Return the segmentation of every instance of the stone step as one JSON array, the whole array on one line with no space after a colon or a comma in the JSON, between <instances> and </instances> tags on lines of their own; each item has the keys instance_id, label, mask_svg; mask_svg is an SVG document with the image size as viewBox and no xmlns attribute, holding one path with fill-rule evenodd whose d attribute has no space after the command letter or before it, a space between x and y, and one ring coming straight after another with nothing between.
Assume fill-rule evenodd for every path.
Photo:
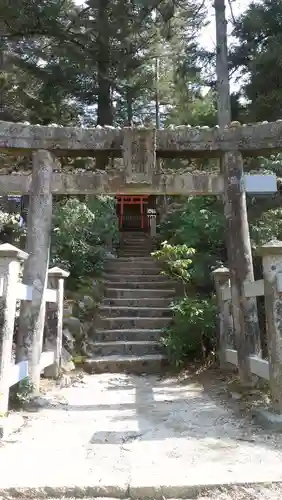
<instances>
[{"instance_id":1,"label":"stone step","mask_svg":"<svg viewBox=\"0 0 282 500\"><path fill-rule=\"evenodd\" d=\"M157 354L164 354L164 348L159 342L147 340L145 341L125 341L103 342L99 342L93 343L90 347L93 356L101 357L115 355L121 356L125 356L129 355L136 356L152 355Z\"/></svg>"},{"instance_id":2,"label":"stone step","mask_svg":"<svg viewBox=\"0 0 282 500\"><path fill-rule=\"evenodd\" d=\"M111 281L104 281L104 286L111 289L115 288L124 289L137 289L158 290L158 296L162 296L160 290L169 289L171 290L174 284L171 280L167 281L135 281L129 280L117 281L113 281L111 278Z\"/></svg>"},{"instance_id":3,"label":"stone step","mask_svg":"<svg viewBox=\"0 0 282 500\"><path fill-rule=\"evenodd\" d=\"M153 240L149 234L145 233L131 231L129 232L128 232L120 234L120 240L127 239L146 239L152 241L154 241Z\"/></svg>"},{"instance_id":4,"label":"stone step","mask_svg":"<svg viewBox=\"0 0 282 500\"><path fill-rule=\"evenodd\" d=\"M139 241L130 241L126 242L124 241L120 243L119 248L120 249L140 249L138 248L147 249L155 249L156 247L156 245L149 242L143 241L145 242Z\"/></svg>"},{"instance_id":5,"label":"stone step","mask_svg":"<svg viewBox=\"0 0 282 500\"><path fill-rule=\"evenodd\" d=\"M155 246L156 244L157 243L153 240L149 238L135 237L126 237L128 238L124 238L120 239L120 245L135 244L139 243L145 245Z\"/></svg>"},{"instance_id":6,"label":"stone step","mask_svg":"<svg viewBox=\"0 0 282 500\"><path fill-rule=\"evenodd\" d=\"M155 262L155 260L152 256L149 256L145 257L118 257L115 259L107 259L106 262L115 262L117 261L121 263L123 262L125 263L129 263L129 262L138 264L140 263L142 264L147 263L145 264L150 263L148 264Z\"/></svg>"},{"instance_id":7,"label":"stone step","mask_svg":"<svg viewBox=\"0 0 282 500\"><path fill-rule=\"evenodd\" d=\"M146 246L138 245L131 246L127 245L119 248L118 251L119 254L123 252L124 253L128 252L129 253L138 253L140 252L145 253L149 255L153 252L155 251L155 247L150 247Z\"/></svg>"},{"instance_id":8,"label":"stone step","mask_svg":"<svg viewBox=\"0 0 282 500\"><path fill-rule=\"evenodd\" d=\"M150 237L149 236L146 232L132 228L132 230L128 229L128 230L121 231L120 234L121 237L125 237L129 235L129 236L134 235L138 236L138 235L146 237Z\"/></svg>"},{"instance_id":9,"label":"stone step","mask_svg":"<svg viewBox=\"0 0 282 500\"><path fill-rule=\"evenodd\" d=\"M120 274L116 273L111 273L109 274L103 274L103 278L107 281L115 282L117 283L122 282L135 283L140 281L143 282L165 282L169 279L167 276L157 273L153 275L142 275L135 274L131 276L129 275Z\"/></svg>"},{"instance_id":10,"label":"stone step","mask_svg":"<svg viewBox=\"0 0 282 500\"><path fill-rule=\"evenodd\" d=\"M100 317L105 317L103 318L112 317L138 317L142 318L149 317L172 317L172 311L169 307L164 308L158 307L131 307L127 305L125 306L99 306L99 313Z\"/></svg>"},{"instance_id":11,"label":"stone step","mask_svg":"<svg viewBox=\"0 0 282 500\"><path fill-rule=\"evenodd\" d=\"M157 355L137 356L111 356L95 358L90 358L84 362L84 368L87 372L92 374L97 373L127 373L138 374L147 373L145 374L154 373L160 373L167 365L167 359L164 355L156 354Z\"/></svg>"},{"instance_id":12,"label":"stone step","mask_svg":"<svg viewBox=\"0 0 282 500\"><path fill-rule=\"evenodd\" d=\"M120 244L118 249L126 251L127 250L138 250L151 251L155 249L157 247L154 245L150 245L146 243L138 242L134 242L130 243L122 243Z\"/></svg>"},{"instance_id":13,"label":"stone step","mask_svg":"<svg viewBox=\"0 0 282 500\"><path fill-rule=\"evenodd\" d=\"M112 266L108 266L104 267L104 271L108 274L116 273L124 275L141 276L147 275L150 276L159 275L162 271L161 267L156 266L144 267L137 267L134 265L130 265L129 263L126 267L126 264L121 265L117 263L116 265Z\"/></svg>"},{"instance_id":14,"label":"stone step","mask_svg":"<svg viewBox=\"0 0 282 500\"><path fill-rule=\"evenodd\" d=\"M145 245L155 246L157 242L149 238L145 238L139 237L140 238L134 237L126 237L128 238L124 238L120 239L120 245L124 244L130 244L139 243Z\"/></svg>"},{"instance_id":15,"label":"stone step","mask_svg":"<svg viewBox=\"0 0 282 500\"><path fill-rule=\"evenodd\" d=\"M144 232L130 231L125 231L127 232L120 233L120 239L138 238L142 239L142 238L146 239L145 238L150 240L153 241L153 239L149 234Z\"/></svg>"},{"instance_id":16,"label":"stone step","mask_svg":"<svg viewBox=\"0 0 282 500\"><path fill-rule=\"evenodd\" d=\"M146 245L139 243L132 243L130 244L120 245L119 250L120 251L138 251L140 250L145 251L148 253L149 253L153 252L156 248L155 246L151 245Z\"/></svg>"},{"instance_id":17,"label":"stone step","mask_svg":"<svg viewBox=\"0 0 282 500\"><path fill-rule=\"evenodd\" d=\"M120 242L137 242L135 241L145 242L151 244L155 244L155 240L146 235L127 235L120 238Z\"/></svg>"},{"instance_id":18,"label":"stone step","mask_svg":"<svg viewBox=\"0 0 282 500\"><path fill-rule=\"evenodd\" d=\"M96 326L100 329L104 328L108 330L109 329L130 329L134 328L141 329L160 329L168 327L170 325L172 318L170 317L124 317L120 316L116 317L102 317L98 316L96 322Z\"/></svg>"},{"instance_id":19,"label":"stone step","mask_svg":"<svg viewBox=\"0 0 282 500\"><path fill-rule=\"evenodd\" d=\"M119 254L122 251L118 252L117 256L111 259L107 259L106 262L109 263L113 263L118 262L123 263L121 262L128 263L130 260L133 263L137 264L141 263L142 266L145 263L149 264L154 262L156 265L157 261L151 254L153 252L144 252L142 249L142 254L147 253L147 255L138 256L128 256L124 257L120 255ZM121 250L124 252L125 252L125 250Z\"/></svg>"},{"instance_id":20,"label":"stone step","mask_svg":"<svg viewBox=\"0 0 282 500\"><path fill-rule=\"evenodd\" d=\"M154 298L154 297L145 298L141 297L137 298L130 297L126 298L108 298L104 299L101 303L102 306L129 307L168 307L171 305L172 299L171 297L158 297Z\"/></svg>"},{"instance_id":21,"label":"stone step","mask_svg":"<svg viewBox=\"0 0 282 500\"><path fill-rule=\"evenodd\" d=\"M140 258L137 260L135 260L139 258L128 258L117 257L116 259L112 259L111 261L107 260L104 264L105 269L106 268L114 268L119 266L125 269L128 265L132 268L143 269L160 268L162 266L156 260L151 257L147 258Z\"/></svg>"},{"instance_id":22,"label":"stone step","mask_svg":"<svg viewBox=\"0 0 282 500\"><path fill-rule=\"evenodd\" d=\"M149 261L141 259L139 262L135 262L130 259L126 259L125 261L120 258L117 258L117 259L110 262L104 263L104 269L120 269L124 270L129 269L134 269L132 270L138 269L150 272L150 270L160 270L163 268L161 264L154 260L153 259Z\"/></svg>"},{"instance_id":23,"label":"stone step","mask_svg":"<svg viewBox=\"0 0 282 500\"><path fill-rule=\"evenodd\" d=\"M108 330L96 329L94 335L95 341L99 342L103 342L128 341L133 341L137 340L142 341L158 341L163 335L163 329L114 329Z\"/></svg>"},{"instance_id":24,"label":"stone step","mask_svg":"<svg viewBox=\"0 0 282 500\"><path fill-rule=\"evenodd\" d=\"M153 289L149 289L145 287L143 288L135 288L133 289L129 287L127 288L117 288L114 286L109 284L105 289L105 298L129 299L131 298L136 300L140 298L147 298L145 299L165 297L172 299L175 295L176 292L175 289L171 288L171 282L169 287L165 289L161 288Z\"/></svg>"},{"instance_id":25,"label":"stone step","mask_svg":"<svg viewBox=\"0 0 282 500\"><path fill-rule=\"evenodd\" d=\"M124 253L138 253L147 254L149 257L151 254L154 250L154 248L149 247L145 247L141 245L130 247L126 245L127 246L121 247L117 250L119 254Z\"/></svg>"},{"instance_id":26,"label":"stone step","mask_svg":"<svg viewBox=\"0 0 282 500\"><path fill-rule=\"evenodd\" d=\"M119 256L122 257L128 258L137 257L141 258L144 257L149 257L151 254L151 252L135 251L137 252L122 251L124 252L119 252Z\"/></svg>"}]
</instances>

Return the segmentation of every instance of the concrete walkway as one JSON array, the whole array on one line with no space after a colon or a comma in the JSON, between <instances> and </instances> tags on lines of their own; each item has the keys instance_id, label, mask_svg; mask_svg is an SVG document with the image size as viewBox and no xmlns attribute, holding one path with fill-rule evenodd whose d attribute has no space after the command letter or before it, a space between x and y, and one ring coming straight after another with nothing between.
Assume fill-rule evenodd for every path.
<instances>
[{"instance_id":1,"label":"concrete walkway","mask_svg":"<svg viewBox=\"0 0 282 500\"><path fill-rule=\"evenodd\" d=\"M20 432L11 436L0 448L0 498L11 493L10 488L31 488L59 495L78 492L87 496L129 497L134 498L189 497L200 486L235 483L282 481L282 441L279 435L270 436L252 426L250 422L239 418L196 382L179 383L173 378L160 379L154 376L139 376L102 374L85 377L84 382L73 387L54 391L44 398L49 402L42 409L29 415L28 425Z\"/></svg>"}]
</instances>

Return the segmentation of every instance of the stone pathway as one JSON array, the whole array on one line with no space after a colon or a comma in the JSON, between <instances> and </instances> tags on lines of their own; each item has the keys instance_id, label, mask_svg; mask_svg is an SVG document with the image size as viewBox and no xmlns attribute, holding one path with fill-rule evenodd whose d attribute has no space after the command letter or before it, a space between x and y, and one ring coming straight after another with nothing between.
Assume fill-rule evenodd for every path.
<instances>
[{"instance_id":1,"label":"stone pathway","mask_svg":"<svg viewBox=\"0 0 282 500\"><path fill-rule=\"evenodd\" d=\"M29 414L28 424L17 434L12 435L0 448L0 498L11 493L10 488L26 488L47 493L51 496L83 494L89 497L106 496L140 498L194 498L200 487L233 483L282 481L282 441L280 435L268 435L246 420L236 417L230 409L219 403L215 397L196 382L181 384L174 378L161 379L155 376L139 376L119 374L99 374L85 377L84 383L77 383L75 387L57 389L44 397L46 403L39 411ZM253 498L232 495L232 497L215 497L219 499ZM276 499L270 496L263 498Z\"/></svg>"}]
</instances>

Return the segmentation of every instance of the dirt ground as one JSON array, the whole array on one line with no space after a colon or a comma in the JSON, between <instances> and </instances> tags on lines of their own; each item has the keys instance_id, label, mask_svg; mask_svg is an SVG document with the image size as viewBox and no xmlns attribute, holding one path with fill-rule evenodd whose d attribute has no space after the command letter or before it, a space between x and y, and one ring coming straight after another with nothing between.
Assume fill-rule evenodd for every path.
<instances>
[{"instance_id":1,"label":"dirt ground","mask_svg":"<svg viewBox=\"0 0 282 500\"><path fill-rule=\"evenodd\" d=\"M27 421L22 430L3 442L0 448L0 494L6 498L11 489L19 491L25 487L36 500L39 489L48 499L48 488L62 500L65 488L71 491L73 486L81 489L80 498L88 495L102 487L104 496L124 498L128 495L135 500L150 498L161 499L178 497L190 499L192 490L199 492L197 500L277 500L282 498L282 487L276 483L282 480L282 434L268 432L257 426L253 419L253 410L259 406L266 406L270 403L268 389L265 385L247 392L242 390L235 374L224 375L214 367L203 367L193 365L177 375L170 373L163 376L136 376L125 374L82 375L78 373L74 374L70 384L60 386L48 381L42 381L42 395L38 404L20 412ZM271 486L229 486L250 483L254 485L262 482ZM223 489L215 490L216 485L222 485Z\"/></svg>"}]
</instances>

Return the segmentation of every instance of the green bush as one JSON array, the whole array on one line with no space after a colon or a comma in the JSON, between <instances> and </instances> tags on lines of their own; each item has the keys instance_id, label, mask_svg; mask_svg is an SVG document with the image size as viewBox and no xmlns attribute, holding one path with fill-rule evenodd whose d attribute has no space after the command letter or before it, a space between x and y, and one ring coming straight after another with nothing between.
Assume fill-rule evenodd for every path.
<instances>
[{"instance_id":1,"label":"green bush","mask_svg":"<svg viewBox=\"0 0 282 500\"><path fill-rule=\"evenodd\" d=\"M226 254L224 236L224 220L222 204L216 197L198 197L196 198L189 198L183 204L181 208L175 211L171 211L160 226L160 234L163 240L166 240L171 245L176 247L184 245L194 249L193 256L191 253L192 262L189 268L189 282L197 289L202 291L205 290L210 293L213 289L213 283L211 273L212 269L226 262Z\"/></svg>"},{"instance_id":2,"label":"green bush","mask_svg":"<svg viewBox=\"0 0 282 500\"><path fill-rule=\"evenodd\" d=\"M113 244L117 242L118 234L118 230L114 199L106 196L99 196L97 197L92 197L83 202L75 198L69 198L58 203L55 209L54 216L51 255L52 261L52 265L59 265L70 271L69 285L72 288L77 287L84 278L94 275L98 276L102 269L105 256Z\"/></svg>"},{"instance_id":3,"label":"green bush","mask_svg":"<svg viewBox=\"0 0 282 500\"><path fill-rule=\"evenodd\" d=\"M166 347L168 357L171 363L178 367L182 365L187 360L203 358L206 352L210 352L216 348L216 324L217 312L215 300L212 298L207 298L203 299L198 297L194 298L189 297L185 297L173 305L174 317L172 326L166 330L162 340L163 345Z\"/></svg>"},{"instance_id":4,"label":"green bush","mask_svg":"<svg viewBox=\"0 0 282 500\"><path fill-rule=\"evenodd\" d=\"M18 407L30 402L33 394L34 392L34 387L31 381L28 377L26 377L17 384L13 386L10 388L9 399L9 403L13 405L14 407Z\"/></svg>"},{"instance_id":5,"label":"green bush","mask_svg":"<svg viewBox=\"0 0 282 500\"><path fill-rule=\"evenodd\" d=\"M252 241L253 246L259 246L263 244L267 243L271 240L276 238L280 240L282 239L282 208L277 208L268 210L261 214L260 218L251 224L250 229L250 233Z\"/></svg>"},{"instance_id":6,"label":"green bush","mask_svg":"<svg viewBox=\"0 0 282 500\"><path fill-rule=\"evenodd\" d=\"M165 331L162 341L166 349L170 362L176 366L181 366L187 361L193 359L199 359L216 348L217 309L213 294L213 284L211 274L212 269L225 261L224 228L223 213L221 203L214 197L201 197L187 199L180 209L170 212L160 226L160 234L165 240L160 249L152 255L163 263L165 273L177 278L185 284L189 283L189 295L175 302L173 306L174 316L171 327Z\"/></svg>"},{"instance_id":7,"label":"green bush","mask_svg":"<svg viewBox=\"0 0 282 500\"><path fill-rule=\"evenodd\" d=\"M21 220L20 214L15 213L11 213L0 211L0 243L9 243L21 247L23 246L23 239L25 235L26 230L21 224Z\"/></svg>"},{"instance_id":8,"label":"green bush","mask_svg":"<svg viewBox=\"0 0 282 500\"><path fill-rule=\"evenodd\" d=\"M195 197L189 198L184 202L182 207L174 212L172 211L160 226L160 232L163 239L167 240L171 243L176 244L187 244L191 247L203 252L208 249L210 253L215 253L224 246L224 218L222 204L216 197Z\"/></svg>"},{"instance_id":9,"label":"green bush","mask_svg":"<svg viewBox=\"0 0 282 500\"><path fill-rule=\"evenodd\" d=\"M172 277L180 278L184 282L188 282L191 277L191 271L192 261L191 257L195 254L195 250L191 248L184 244L182 245L172 245L165 241L161 245L160 249L152 253L153 257L162 262L164 270L164 273Z\"/></svg>"}]
</instances>

